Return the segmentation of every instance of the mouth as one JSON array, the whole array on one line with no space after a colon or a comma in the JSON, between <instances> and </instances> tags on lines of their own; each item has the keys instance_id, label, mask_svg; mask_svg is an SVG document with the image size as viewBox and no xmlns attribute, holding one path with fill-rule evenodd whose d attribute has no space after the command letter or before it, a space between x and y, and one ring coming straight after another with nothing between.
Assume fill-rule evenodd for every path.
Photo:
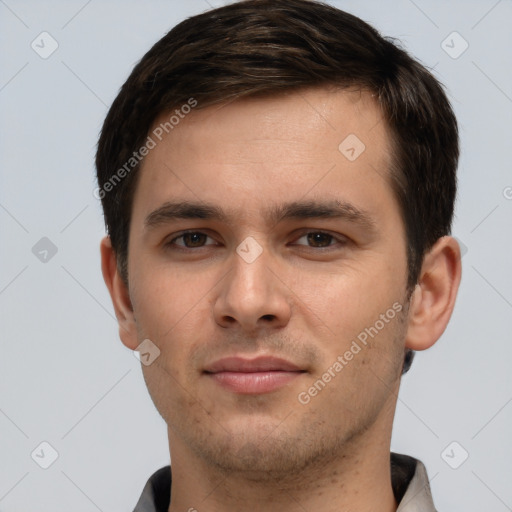
<instances>
[{"instance_id":1,"label":"mouth","mask_svg":"<svg viewBox=\"0 0 512 512\"><path fill-rule=\"evenodd\" d=\"M240 394L258 394L269 393L283 387L302 375L307 371L284 359L272 357L261 357L250 359L239 357L228 357L216 361L205 368L204 375L209 378L216 384L232 392Z\"/></svg>"}]
</instances>

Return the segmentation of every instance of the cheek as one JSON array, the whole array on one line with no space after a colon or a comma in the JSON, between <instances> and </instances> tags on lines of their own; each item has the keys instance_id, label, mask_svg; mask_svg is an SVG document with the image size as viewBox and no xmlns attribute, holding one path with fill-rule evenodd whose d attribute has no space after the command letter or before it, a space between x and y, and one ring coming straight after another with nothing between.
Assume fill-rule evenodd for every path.
<instances>
[{"instance_id":1,"label":"cheek","mask_svg":"<svg viewBox=\"0 0 512 512\"><path fill-rule=\"evenodd\" d=\"M191 273L180 271L175 267L168 263L159 264L152 261L146 263L142 262L137 269L132 272L130 281L131 297L138 325L148 337L162 338L166 339L173 336L173 333L192 329L202 314L207 303L207 291L215 285L215 278L210 273L198 272Z\"/></svg>"},{"instance_id":2,"label":"cheek","mask_svg":"<svg viewBox=\"0 0 512 512\"><path fill-rule=\"evenodd\" d=\"M388 264L380 254L365 256L358 261L345 262L336 270L327 274L314 273L302 270L289 280L289 288L293 291L296 298L296 306L302 316L309 318L318 326L325 326L329 345L341 348L363 330L378 321L381 314L385 314L402 296L403 276L405 269L398 263Z\"/></svg>"},{"instance_id":3,"label":"cheek","mask_svg":"<svg viewBox=\"0 0 512 512\"><path fill-rule=\"evenodd\" d=\"M177 400L187 400L188 394L183 392L184 389L193 389L195 376L193 361L193 354L210 339L211 330L212 306L207 292L215 285L210 283L209 275L197 272L193 275L172 270L169 265L159 266L153 265L148 271L134 275L133 302L137 325L140 339L149 338L160 348L160 355L154 364L143 368L145 379L154 401L159 403L159 411L173 403L175 407Z\"/></svg>"},{"instance_id":4,"label":"cheek","mask_svg":"<svg viewBox=\"0 0 512 512\"><path fill-rule=\"evenodd\" d=\"M404 331L401 311L397 311L397 302L385 308L374 307L371 303L363 310L347 310L346 317L341 315L332 333L324 341L323 359L317 367L308 382L301 391L311 397L311 412L321 417L327 416L333 424L343 423L354 426L364 418L363 422L370 422L375 419L373 415L381 409L393 390L398 391L396 387L400 379L400 370L403 357L403 347ZM385 320L381 319L380 314L384 315Z\"/></svg>"}]
</instances>

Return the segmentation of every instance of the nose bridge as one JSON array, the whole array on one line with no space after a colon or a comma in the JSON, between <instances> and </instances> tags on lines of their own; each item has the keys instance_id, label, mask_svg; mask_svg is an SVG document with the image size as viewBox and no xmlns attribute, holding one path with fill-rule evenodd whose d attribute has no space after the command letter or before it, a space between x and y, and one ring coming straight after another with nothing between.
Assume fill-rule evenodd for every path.
<instances>
[{"instance_id":1,"label":"nose bridge","mask_svg":"<svg viewBox=\"0 0 512 512\"><path fill-rule=\"evenodd\" d=\"M252 330L263 324L283 325L289 320L290 310L286 289L271 270L275 265L273 254L249 236L237 248L233 255L230 263L231 269L223 283L220 293L215 305L215 314L217 323L224 326L237 324L245 329Z\"/></svg>"},{"instance_id":2,"label":"nose bridge","mask_svg":"<svg viewBox=\"0 0 512 512\"><path fill-rule=\"evenodd\" d=\"M254 242L246 240L238 246L236 252L233 256L231 277L229 279L229 288L228 293L232 295L235 299L241 300L244 305L255 307L260 303L264 303L268 298L269 288L274 284L269 282L272 275L268 269L271 264L269 251L260 246L258 248L254 246Z\"/></svg>"}]
</instances>

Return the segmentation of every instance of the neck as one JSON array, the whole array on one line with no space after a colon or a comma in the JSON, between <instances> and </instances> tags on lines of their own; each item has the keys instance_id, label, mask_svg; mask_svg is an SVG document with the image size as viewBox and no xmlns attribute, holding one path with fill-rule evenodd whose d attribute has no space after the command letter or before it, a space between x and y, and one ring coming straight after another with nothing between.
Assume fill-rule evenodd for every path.
<instances>
[{"instance_id":1,"label":"neck","mask_svg":"<svg viewBox=\"0 0 512 512\"><path fill-rule=\"evenodd\" d=\"M328 461L324 458L311 465L305 470L279 478L274 478L264 475L245 474L240 472L228 473L213 467L184 446L169 430L169 441L172 448L172 487L170 512L186 511L211 512L234 512L250 510L256 512L284 512L300 510L321 510L325 512L337 512L345 510L395 512L397 505L391 485L390 462L390 442L391 426L375 423L372 427L336 451Z\"/></svg>"}]
</instances>

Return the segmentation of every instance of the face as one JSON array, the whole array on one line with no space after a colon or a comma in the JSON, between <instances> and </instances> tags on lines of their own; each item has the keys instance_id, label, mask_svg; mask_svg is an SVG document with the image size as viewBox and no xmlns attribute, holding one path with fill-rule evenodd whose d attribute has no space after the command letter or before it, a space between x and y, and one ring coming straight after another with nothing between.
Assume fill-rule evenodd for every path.
<instances>
[{"instance_id":1,"label":"face","mask_svg":"<svg viewBox=\"0 0 512 512\"><path fill-rule=\"evenodd\" d=\"M390 432L404 349L407 269L404 225L390 185L390 138L379 108L369 93L312 89L277 97L240 100L223 106L198 109L187 115L145 158L133 202L128 258L129 291L138 335L131 348L148 337L160 350L160 356L143 370L150 394L168 426L171 444L223 469L284 474L341 453L373 429Z\"/></svg>"}]
</instances>

